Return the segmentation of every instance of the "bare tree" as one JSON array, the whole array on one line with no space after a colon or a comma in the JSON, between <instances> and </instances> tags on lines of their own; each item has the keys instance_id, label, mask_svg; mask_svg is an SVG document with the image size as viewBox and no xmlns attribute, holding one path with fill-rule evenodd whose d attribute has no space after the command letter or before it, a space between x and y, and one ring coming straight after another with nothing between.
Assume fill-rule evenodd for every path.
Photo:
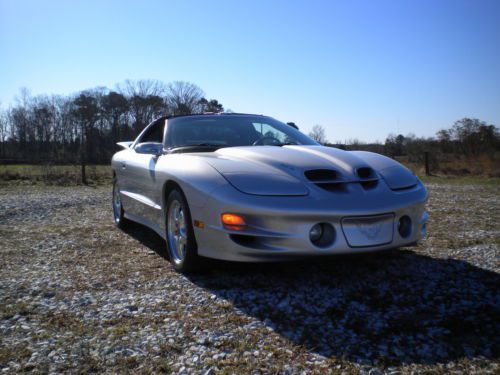
<instances>
[{"instance_id":1,"label":"bare tree","mask_svg":"<svg viewBox=\"0 0 500 375\"><path fill-rule=\"evenodd\" d=\"M21 88L20 95L15 97L15 101L17 102L17 106L12 109L10 119L13 132L13 136L18 141L20 149L23 150L29 151L29 145L32 133L30 125L32 122L29 115L29 109L31 105L31 95L27 88Z\"/></svg>"},{"instance_id":2,"label":"bare tree","mask_svg":"<svg viewBox=\"0 0 500 375\"><path fill-rule=\"evenodd\" d=\"M400 134L396 136L397 135L390 133L386 139L385 144L385 153L391 156L392 157L399 156L403 154L403 145L405 141L405 137L404 136Z\"/></svg>"},{"instance_id":3,"label":"bare tree","mask_svg":"<svg viewBox=\"0 0 500 375\"><path fill-rule=\"evenodd\" d=\"M74 121L73 110L73 104L71 100L66 97L53 95L51 99L54 110L54 140L52 146L52 154L54 159L59 160L63 160L66 162L76 162L76 152L74 152L73 147L78 138L78 124Z\"/></svg>"},{"instance_id":4,"label":"bare tree","mask_svg":"<svg viewBox=\"0 0 500 375\"><path fill-rule=\"evenodd\" d=\"M134 139L145 126L158 117L174 113L178 114L197 113L201 111L222 112L224 106L215 99L204 99L203 92L198 86L184 82L175 82L169 85L155 80L145 80L133 81L127 80L114 91L101 87L79 92L71 96L44 95L32 96L27 89L21 89L12 106L3 112L4 117L0 119L0 157L34 162L47 161L81 162L84 166L88 163L107 163L115 150L115 143L122 139ZM168 107L167 101L172 104L172 111Z\"/></svg>"},{"instance_id":5,"label":"bare tree","mask_svg":"<svg viewBox=\"0 0 500 375\"><path fill-rule=\"evenodd\" d=\"M39 160L44 156L49 156L50 143L53 139L54 133L54 108L51 101L48 96L38 96L33 98L32 103L29 109L30 116L32 121L30 125L34 134L34 156Z\"/></svg>"},{"instance_id":6,"label":"bare tree","mask_svg":"<svg viewBox=\"0 0 500 375\"><path fill-rule=\"evenodd\" d=\"M449 131L451 136L460 146L462 152L468 155L477 156L482 153L486 152L490 152L496 147L496 143L499 135L496 127L479 120L479 119L464 118L456 122Z\"/></svg>"},{"instance_id":7,"label":"bare tree","mask_svg":"<svg viewBox=\"0 0 500 375\"><path fill-rule=\"evenodd\" d=\"M223 105L216 100L215 99L211 99L210 101L205 98L202 98L198 103L200 107L199 109L201 113L209 112L210 113L220 113L224 111L224 109Z\"/></svg>"},{"instance_id":8,"label":"bare tree","mask_svg":"<svg viewBox=\"0 0 500 375\"><path fill-rule=\"evenodd\" d=\"M103 117L106 118L110 126L113 140L113 143L119 142L120 134L120 122L129 109L129 103L124 95L113 91L112 91L103 97L102 103ZM113 145L114 149L115 145Z\"/></svg>"},{"instance_id":9,"label":"bare tree","mask_svg":"<svg viewBox=\"0 0 500 375\"><path fill-rule=\"evenodd\" d=\"M309 132L308 136L321 144L324 144L328 142L325 134L325 130L323 126L319 125L314 125L311 132Z\"/></svg>"},{"instance_id":10,"label":"bare tree","mask_svg":"<svg viewBox=\"0 0 500 375\"><path fill-rule=\"evenodd\" d=\"M87 159L91 153L93 141L92 135L99 116L99 107L96 98L92 92L82 92L73 102L74 107L73 112L74 119L80 124L80 153L81 171L82 183L87 184L85 165L86 166Z\"/></svg>"},{"instance_id":11,"label":"bare tree","mask_svg":"<svg viewBox=\"0 0 500 375\"><path fill-rule=\"evenodd\" d=\"M451 138L451 134L449 130L444 129L437 131L436 136L437 140L439 143L441 151L445 153L451 153L453 150L453 142Z\"/></svg>"},{"instance_id":12,"label":"bare tree","mask_svg":"<svg viewBox=\"0 0 500 375\"><path fill-rule=\"evenodd\" d=\"M131 118L133 127L137 135L145 126L156 118L168 113L168 106L163 98L167 91L167 86L162 82L154 80L142 80L134 81L128 80L123 84L118 86L118 92L122 94L128 99L129 105L129 114Z\"/></svg>"},{"instance_id":13,"label":"bare tree","mask_svg":"<svg viewBox=\"0 0 500 375\"><path fill-rule=\"evenodd\" d=\"M1 101L0 103L0 157L5 158L5 143L7 139L7 132L8 128L7 119L7 111L3 111L1 108Z\"/></svg>"},{"instance_id":14,"label":"bare tree","mask_svg":"<svg viewBox=\"0 0 500 375\"><path fill-rule=\"evenodd\" d=\"M117 85L118 91L119 92L126 96L131 97L136 95L145 97L151 95L159 96L163 96L167 90L167 86L163 82L155 80L147 79L149 80L127 80L122 84Z\"/></svg>"},{"instance_id":15,"label":"bare tree","mask_svg":"<svg viewBox=\"0 0 500 375\"><path fill-rule=\"evenodd\" d=\"M166 101L171 112L175 115L183 115L187 114L198 113L203 110L200 104L204 96L203 90L196 85L188 82L180 81L176 81L171 83L167 86Z\"/></svg>"}]
</instances>

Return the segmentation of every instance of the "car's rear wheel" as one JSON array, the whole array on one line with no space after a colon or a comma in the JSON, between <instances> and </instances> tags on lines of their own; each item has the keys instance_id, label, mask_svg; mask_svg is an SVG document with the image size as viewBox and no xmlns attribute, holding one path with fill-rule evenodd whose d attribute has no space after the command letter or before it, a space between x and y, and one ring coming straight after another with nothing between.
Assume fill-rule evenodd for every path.
<instances>
[{"instance_id":1,"label":"car's rear wheel","mask_svg":"<svg viewBox=\"0 0 500 375\"><path fill-rule=\"evenodd\" d=\"M179 190L175 189L170 192L167 200L166 241L167 248L170 259L173 266L177 271L184 273L194 270L199 264L199 259L197 252L196 243L189 208L183 195Z\"/></svg>"},{"instance_id":2,"label":"car's rear wheel","mask_svg":"<svg viewBox=\"0 0 500 375\"><path fill-rule=\"evenodd\" d=\"M120 192L116 178L115 176L113 179L113 190L112 201L113 213L114 221L118 228L124 229L128 223L128 220L124 216L124 211L123 206L121 200Z\"/></svg>"}]
</instances>

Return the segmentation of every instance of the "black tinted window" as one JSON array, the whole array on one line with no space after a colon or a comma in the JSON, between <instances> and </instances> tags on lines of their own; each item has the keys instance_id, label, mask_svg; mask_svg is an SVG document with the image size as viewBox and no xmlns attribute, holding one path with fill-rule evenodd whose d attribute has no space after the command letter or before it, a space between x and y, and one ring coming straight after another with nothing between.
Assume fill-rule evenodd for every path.
<instances>
[{"instance_id":1,"label":"black tinted window","mask_svg":"<svg viewBox=\"0 0 500 375\"><path fill-rule=\"evenodd\" d=\"M288 125L268 117L262 116L232 115L190 116L174 118L168 120L168 130L166 146L170 148L201 144L209 144L220 145L224 147L253 145L257 141L263 137L275 137L279 142L303 145L315 145L317 143L297 130Z\"/></svg>"},{"instance_id":2,"label":"black tinted window","mask_svg":"<svg viewBox=\"0 0 500 375\"><path fill-rule=\"evenodd\" d=\"M139 141L140 143L149 142L155 142L162 143L163 141L163 135L165 123L165 120L161 120L156 123L152 124L146 131L140 139Z\"/></svg>"}]
</instances>

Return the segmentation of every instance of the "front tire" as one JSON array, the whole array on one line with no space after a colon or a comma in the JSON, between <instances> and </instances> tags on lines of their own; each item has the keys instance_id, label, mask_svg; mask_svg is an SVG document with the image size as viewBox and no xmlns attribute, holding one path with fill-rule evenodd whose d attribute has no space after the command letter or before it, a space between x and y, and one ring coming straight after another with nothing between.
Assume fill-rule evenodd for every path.
<instances>
[{"instance_id":1,"label":"front tire","mask_svg":"<svg viewBox=\"0 0 500 375\"><path fill-rule=\"evenodd\" d=\"M183 195L179 190L175 189L170 192L167 201L166 240L167 250L172 264L177 272L186 273L194 270L199 264L199 258L197 254L197 248L189 208Z\"/></svg>"},{"instance_id":2,"label":"front tire","mask_svg":"<svg viewBox=\"0 0 500 375\"><path fill-rule=\"evenodd\" d=\"M113 216L115 224L118 228L123 229L127 226L128 220L124 216L124 211L123 206L121 200L120 191L118 186L116 176L113 179L113 189L112 200Z\"/></svg>"}]
</instances>

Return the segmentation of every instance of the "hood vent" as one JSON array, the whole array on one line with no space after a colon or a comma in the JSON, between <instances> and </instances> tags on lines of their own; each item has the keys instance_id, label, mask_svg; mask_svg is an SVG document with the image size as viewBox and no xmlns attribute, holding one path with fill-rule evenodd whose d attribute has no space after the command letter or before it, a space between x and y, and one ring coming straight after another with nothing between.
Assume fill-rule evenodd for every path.
<instances>
[{"instance_id":1,"label":"hood vent","mask_svg":"<svg viewBox=\"0 0 500 375\"><path fill-rule=\"evenodd\" d=\"M346 192L348 184L357 184L361 185L363 189L368 190L375 188L378 184L379 177L371 167L360 167L355 170L355 178L351 180L342 177L337 171L329 169L318 169L308 170L304 172L305 177L319 187L330 192Z\"/></svg>"},{"instance_id":2,"label":"hood vent","mask_svg":"<svg viewBox=\"0 0 500 375\"><path fill-rule=\"evenodd\" d=\"M377 175L372 168L368 167L359 167L361 168L357 168L356 173L359 178L360 178L359 182L364 189L367 190L372 189L376 187L378 183L378 177Z\"/></svg>"},{"instance_id":3,"label":"hood vent","mask_svg":"<svg viewBox=\"0 0 500 375\"><path fill-rule=\"evenodd\" d=\"M339 174L335 170L327 169L315 169L313 170L309 170L304 172L305 177L312 182L317 186L325 190L332 192L341 192L345 190L345 181L339 178Z\"/></svg>"},{"instance_id":4,"label":"hood vent","mask_svg":"<svg viewBox=\"0 0 500 375\"><path fill-rule=\"evenodd\" d=\"M336 181L338 176L337 177L337 173L335 170L325 169L313 169L315 170L311 170L305 171L304 175L305 175L307 179L313 182L327 182Z\"/></svg>"},{"instance_id":5,"label":"hood vent","mask_svg":"<svg viewBox=\"0 0 500 375\"><path fill-rule=\"evenodd\" d=\"M367 179L376 179L376 176L373 170L374 169L372 169L368 167L361 167L356 170L356 172L359 178L364 180Z\"/></svg>"}]
</instances>

